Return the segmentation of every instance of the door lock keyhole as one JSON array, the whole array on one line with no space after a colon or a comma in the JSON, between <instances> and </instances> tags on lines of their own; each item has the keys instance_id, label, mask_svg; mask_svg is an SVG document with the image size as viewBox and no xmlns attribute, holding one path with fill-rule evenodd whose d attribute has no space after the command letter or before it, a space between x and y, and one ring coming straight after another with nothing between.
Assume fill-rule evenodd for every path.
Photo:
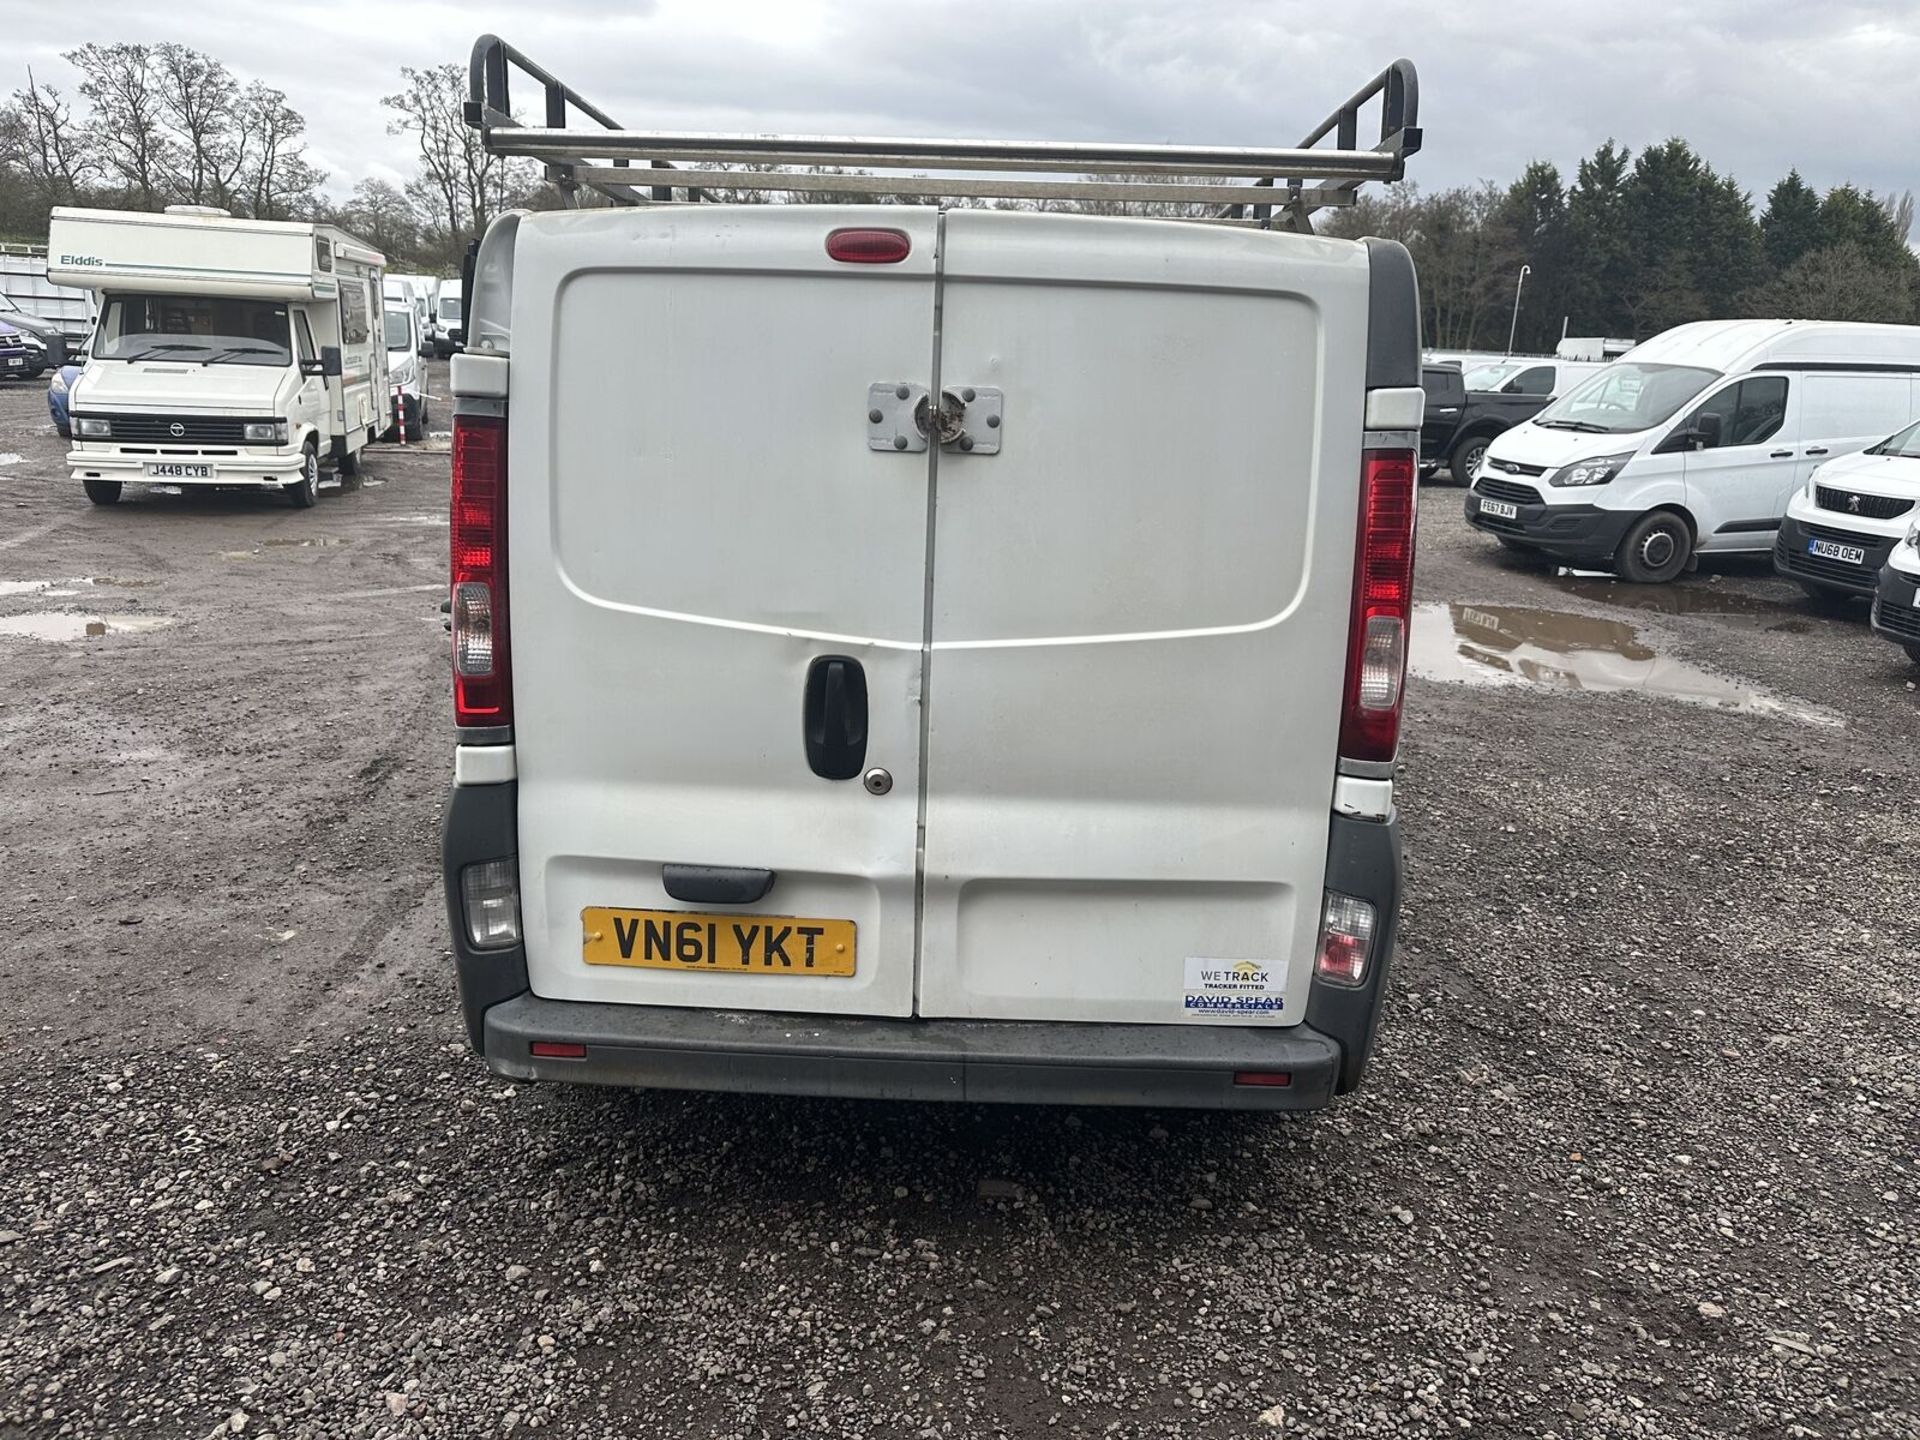
<instances>
[{"instance_id":1,"label":"door lock keyhole","mask_svg":"<svg viewBox=\"0 0 1920 1440\"><path fill-rule=\"evenodd\" d=\"M930 395L922 395L915 408L914 421L919 432L943 446L962 441L965 435L965 419L968 399L972 392L957 392L953 390L943 390L937 417L937 435L934 430L934 420Z\"/></svg>"}]
</instances>

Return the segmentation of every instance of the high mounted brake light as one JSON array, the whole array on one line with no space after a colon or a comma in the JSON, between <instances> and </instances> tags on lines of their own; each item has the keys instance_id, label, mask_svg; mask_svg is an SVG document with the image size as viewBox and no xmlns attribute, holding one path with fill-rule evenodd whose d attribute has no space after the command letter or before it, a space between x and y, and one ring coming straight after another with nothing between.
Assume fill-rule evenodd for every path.
<instances>
[{"instance_id":1,"label":"high mounted brake light","mask_svg":"<svg viewBox=\"0 0 1920 1440\"><path fill-rule=\"evenodd\" d=\"M1339 750L1342 759L1376 762L1391 762L1396 752L1404 696L1414 545L1416 460L1412 450L1369 450L1364 452L1354 585Z\"/></svg>"},{"instance_id":2,"label":"high mounted brake light","mask_svg":"<svg viewBox=\"0 0 1920 1440\"><path fill-rule=\"evenodd\" d=\"M451 602L455 715L458 727L510 725L512 718L508 633L506 550L507 487L505 419L497 416L457 415L453 424L450 529Z\"/></svg>"}]
</instances>

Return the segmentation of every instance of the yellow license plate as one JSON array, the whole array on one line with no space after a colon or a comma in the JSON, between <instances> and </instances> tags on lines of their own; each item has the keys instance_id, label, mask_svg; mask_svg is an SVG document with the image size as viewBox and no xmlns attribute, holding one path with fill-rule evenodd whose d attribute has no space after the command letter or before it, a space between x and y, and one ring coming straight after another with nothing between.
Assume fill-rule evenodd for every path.
<instances>
[{"instance_id":1,"label":"yellow license plate","mask_svg":"<svg viewBox=\"0 0 1920 1440\"><path fill-rule=\"evenodd\" d=\"M856 973L856 923L846 920L751 914L587 907L582 912L584 962L590 964L718 974L849 977Z\"/></svg>"}]
</instances>

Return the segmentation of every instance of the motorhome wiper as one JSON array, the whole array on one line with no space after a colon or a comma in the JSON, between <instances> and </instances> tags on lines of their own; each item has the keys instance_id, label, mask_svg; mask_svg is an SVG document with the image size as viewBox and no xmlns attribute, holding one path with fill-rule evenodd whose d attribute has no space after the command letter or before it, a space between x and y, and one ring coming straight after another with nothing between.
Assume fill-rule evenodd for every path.
<instances>
[{"instance_id":1,"label":"motorhome wiper","mask_svg":"<svg viewBox=\"0 0 1920 1440\"><path fill-rule=\"evenodd\" d=\"M162 352L188 350L189 351L204 350L210 347L198 342L175 342L150 346L136 353L124 357L129 363L142 360Z\"/></svg>"},{"instance_id":2,"label":"motorhome wiper","mask_svg":"<svg viewBox=\"0 0 1920 1440\"><path fill-rule=\"evenodd\" d=\"M276 347L249 345L225 347L202 362L203 366L215 363L229 356L248 354L285 355L284 351Z\"/></svg>"}]
</instances>

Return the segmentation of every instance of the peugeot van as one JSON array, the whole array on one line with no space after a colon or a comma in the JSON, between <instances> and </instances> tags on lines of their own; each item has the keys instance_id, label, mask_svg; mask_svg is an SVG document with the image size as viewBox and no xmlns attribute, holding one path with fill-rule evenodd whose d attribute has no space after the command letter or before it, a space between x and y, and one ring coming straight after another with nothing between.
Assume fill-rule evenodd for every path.
<instances>
[{"instance_id":1,"label":"peugeot van","mask_svg":"<svg viewBox=\"0 0 1920 1440\"><path fill-rule=\"evenodd\" d=\"M1864 449L1914 418L1920 365L1920 327L1748 319L1684 324L1644 343L1490 445L1464 505L1467 521L1512 548L1581 564L1610 565L1624 578L1642 583L1672 580L1700 553L1765 552L1773 548L1790 498L1823 462Z\"/></svg>"},{"instance_id":2,"label":"peugeot van","mask_svg":"<svg viewBox=\"0 0 1920 1440\"><path fill-rule=\"evenodd\" d=\"M1856 454L1833 459L1816 468L1805 487L1791 498L1774 550L1775 567L1813 596L1872 596L1890 552L1911 525L1920 496L1920 423L1916 423Z\"/></svg>"}]
</instances>

